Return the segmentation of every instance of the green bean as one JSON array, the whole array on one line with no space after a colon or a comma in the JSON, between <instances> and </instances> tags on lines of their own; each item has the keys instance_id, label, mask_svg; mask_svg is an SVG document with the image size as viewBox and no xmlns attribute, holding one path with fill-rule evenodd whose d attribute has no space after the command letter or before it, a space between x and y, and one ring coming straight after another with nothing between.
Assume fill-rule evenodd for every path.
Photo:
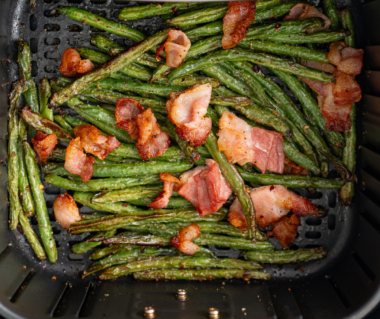
<instances>
[{"instance_id":1,"label":"green bean","mask_svg":"<svg viewBox=\"0 0 380 319\"><path fill-rule=\"evenodd\" d=\"M172 80L197 71L203 70L208 67L221 62L228 61L237 61L235 62L244 61L242 62L249 61L257 64L287 72L288 73L318 81L327 82L331 82L334 80L334 76L321 71L303 66L292 61L279 58L267 54L259 53L255 53L242 49L231 49L227 50L222 50L205 56L195 61L189 61L184 63L168 75L169 79Z\"/></svg>"},{"instance_id":2,"label":"green bean","mask_svg":"<svg viewBox=\"0 0 380 319\"><path fill-rule=\"evenodd\" d=\"M168 30L162 30L143 41L137 44L106 63L106 64L84 75L65 88L53 94L52 98L50 100L50 104L53 108L66 102L75 96L81 93L90 85L95 81L99 81L108 77L129 65L137 59L143 53L158 44L166 40L168 34ZM69 8L80 10L74 7Z\"/></svg>"},{"instance_id":3,"label":"green bean","mask_svg":"<svg viewBox=\"0 0 380 319\"><path fill-rule=\"evenodd\" d=\"M13 83L9 98L10 101L8 132L8 187L10 207L9 212L9 226L10 230L16 230L19 222L19 216L23 213L19 197L19 174L20 166L18 156L19 125L18 116L18 108L21 95L23 93L27 90L27 85L23 82L20 81Z\"/></svg>"},{"instance_id":4,"label":"green bean","mask_svg":"<svg viewBox=\"0 0 380 319\"><path fill-rule=\"evenodd\" d=\"M143 281L156 280L154 281L163 280L181 280L204 281L222 278L225 279L242 279L246 281L251 279L268 280L270 279L272 275L268 273L257 271L248 270L228 269L216 269L176 270L170 270L153 270L133 273L134 279Z\"/></svg>"},{"instance_id":5,"label":"green bean","mask_svg":"<svg viewBox=\"0 0 380 319\"><path fill-rule=\"evenodd\" d=\"M323 3L323 11L326 15L331 21L331 24L330 29L337 30L341 27L338 13L335 0L324 0Z\"/></svg>"},{"instance_id":6,"label":"green bean","mask_svg":"<svg viewBox=\"0 0 380 319\"><path fill-rule=\"evenodd\" d=\"M25 236L30 244L34 252L39 260L45 260L46 258L46 254L38 238L37 234L36 234L31 226L29 221L27 217L21 212L19 216L19 220L23 231Z\"/></svg>"},{"instance_id":7,"label":"green bean","mask_svg":"<svg viewBox=\"0 0 380 319\"><path fill-rule=\"evenodd\" d=\"M92 179L88 182L84 183L80 181L76 180L71 180L63 178L53 174L48 174L50 175L45 176L45 182L63 188L80 192L94 192L104 190L113 190L122 189L128 187L132 187L142 185L146 185L154 183L160 182L158 175L150 175L122 178L124 177L114 178Z\"/></svg>"},{"instance_id":8,"label":"green bean","mask_svg":"<svg viewBox=\"0 0 380 319\"><path fill-rule=\"evenodd\" d=\"M216 105L227 106L239 105L246 106L252 104L252 101L248 98L244 96L231 97L227 96L218 96L216 97L211 97L210 104Z\"/></svg>"},{"instance_id":9,"label":"green bean","mask_svg":"<svg viewBox=\"0 0 380 319\"><path fill-rule=\"evenodd\" d=\"M55 133L59 141L60 140L69 143L73 137L64 131L59 125L37 113L31 111L29 107L24 107L22 110L21 116L26 123L37 130L37 131L41 131L47 134L51 134Z\"/></svg>"},{"instance_id":10,"label":"green bean","mask_svg":"<svg viewBox=\"0 0 380 319\"><path fill-rule=\"evenodd\" d=\"M125 24L113 22L93 13L84 10L76 7L59 7L57 10L61 12L70 18L77 21L87 24L91 25L93 27L112 33L129 38L136 42L139 42L145 39L145 35L142 33L132 28Z\"/></svg>"},{"instance_id":11,"label":"green bean","mask_svg":"<svg viewBox=\"0 0 380 319\"><path fill-rule=\"evenodd\" d=\"M302 176L287 175L265 174L254 173L248 172L238 166L238 169L242 177L245 181L250 182L258 183L262 185L281 185L286 187L295 188L315 188L332 189L339 188L344 185L344 181L340 179L328 179L316 177Z\"/></svg>"},{"instance_id":12,"label":"green bean","mask_svg":"<svg viewBox=\"0 0 380 319\"><path fill-rule=\"evenodd\" d=\"M51 95L51 88L49 82L47 78L42 78L39 84L39 97L40 109L41 115L52 121L53 121L53 110L49 109L48 106L48 101Z\"/></svg>"},{"instance_id":13,"label":"green bean","mask_svg":"<svg viewBox=\"0 0 380 319\"><path fill-rule=\"evenodd\" d=\"M350 32L350 34L346 36L344 40L349 47L355 47L355 35L354 30L353 21L351 13L349 9L346 9L341 12L342 17L342 23L344 28L349 30Z\"/></svg>"},{"instance_id":14,"label":"green bean","mask_svg":"<svg viewBox=\"0 0 380 319\"><path fill-rule=\"evenodd\" d=\"M72 127L76 127L82 125L88 125L88 123L77 118L66 114L64 116L65 121L69 123Z\"/></svg>"},{"instance_id":15,"label":"green bean","mask_svg":"<svg viewBox=\"0 0 380 319\"><path fill-rule=\"evenodd\" d=\"M284 250L280 251L264 252L248 251L244 253L244 259L252 261L262 263L279 264L283 264L304 262L308 262L314 260L321 259L326 257L326 252L324 248L320 247L321 248L303 249L302 248L295 250Z\"/></svg>"},{"instance_id":16,"label":"green bean","mask_svg":"<svg viewBox=\"0 0 380 319\"><path fill-rule=\"evenodd\" d=\"M120 244L118 245L114 245L106 247L101 248L97 250L89 256L89 259L93 260L97 260L111 255L125 251L130 251L134 249L143 249L148 247L140 248L142 247L138 246ZM166 249L168 248L163 248Z\"/></svg>"},{"instance_id":17,"label":"green bean","mask_svg":"<svg viewBox=\"0 0 380 319\"><path fill-rule=\"evenodd\" d=\"M44 197L43 186L40 178L41 174L36 160L34 152L28 143L24 141L25 160L28 173L29 181L31 188L35 204L36 214L39 227L40 235L42 239L43 244L48 257L51 263L56 263L57 259L57 251L52 229L50 222L45 200Z\"/></svg>"},{"instance_id":18,"label":"green bean","mask_svg":"<svg viewBox=\"0 0 380 319\"><path fill-rule=\"evenodd\" d=\"M18 182L19 194L21 199L21 203L24 211L26 215L31 216L35 214L35 210L34 203L31 192L28 179L27 171L25 163L23 146L21 140L20 142L20 138L17 147L17 154L19 163L18 176Z\"/></svg>"},{"instance_id":19,"label":"green bean","mask_svg":"<svg viewBox=\"0 0 380 319\"><path fill-rule=\"evenodd\" d=\"M277 34L263 35L259 37L255 36L243 39L241 42L242 44L247 43L254 39L269 40L275 42L290 44L295 44L318 43L326 43L339 41L350 35L350 31L336 31L330 30L332 31L321 31L310 34Z\"/></svg>"},{"instance_id":20,"label":"green bean","mask_svg":"<svg viewBox=\"0 0 380 319\"><path fill-rule=\"evenodd\" d=\"M168 208L192 208L194 207L189 201L184 198L180 197L171 197L167 206L165 207ZM146 206L152 202L152 199L148 198L144 198L146 199L133 200L129 200L128 202L133 205L138 206Z\"/></svg>"},{"instance_id":21,"label":"green bean","mask_svg":"<svg viewBox=\"0 0 380 319\"><path fill-rule=\"evenodd\" d=\"M85 241L78 243L72 246L71 249L74 254L83 254L94 248L99 247L97 246L101 245L101 242L88 242L86 239ZM112 231L101 232L97 234L94 236L92 237L98 237L103 236L101 237L108 238L113 236L116 234L116 230L110 230Z\"/></svg>"},{"instance_id":22,"label":"green bean","mask_svg":"<svg viewBox=\"0 0 380 319\"><path fill-rule=\"evenodd\" d=\"M60 126L66 133L72 135L70 136L74 136L74 130L69 123L68 123L59 115L55 115L54 117L54 121L60 125Z\"/></svg>"},{"instance_id":23,"label":"green bean","mask_svg":"<svg viewBox=\"0 0 380 319\"><path fill-rule=\"evenodd\" d=\"M255 210L251 199L249 195L246 191L244 182L241 176L234 165L230 164L227 159L225 155L219 151L216 135L211 131L205 145L208 151L211 155L213 159L217 162L222 173L238 198L243 208L244 213L246 217L247 223L247 228L248 238L253 239L255 235L256 221Z\"/></svg>"},{"instance_id":24,"label":"green bean","mask_svg":"<svg viewBox=\"0 0 380 319\"><path fill-rule=\"evenodd\" d=\"M173 26L178 26L183 27L206 23L214 21L223 18L227 12L228 8L226 4L222 4L222 5L210 8L204 9L195 10L175 17L167 21L168 25Z\"/></svg>"}]
</instances>

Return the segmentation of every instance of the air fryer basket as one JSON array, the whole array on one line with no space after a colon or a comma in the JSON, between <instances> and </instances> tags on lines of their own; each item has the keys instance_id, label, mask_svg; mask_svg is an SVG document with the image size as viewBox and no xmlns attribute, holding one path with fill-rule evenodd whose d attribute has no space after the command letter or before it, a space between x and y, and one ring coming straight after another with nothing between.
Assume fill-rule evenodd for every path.
<instances>
[{"instance_id":1,"label":"air fryer basket","mask_svg":"<svg viewBox=\"0 0 380 319\"><path fill-rule=\"evenodd\" d=\"M74 255L69 250L70 245L85 238L86 234L70 236L53 221L52 204L57 195L65 191L51 185L45 185L45 193L59 254L58 265L38 261L21 233L8 231L7 175L5 163L7 148L7 95L10 83L18 78L17 55L17 42L20 37L29 43L32 51L32 72L37 82L44 76L52 78L60 75L58 69L61 55L67 47L90 46L89 33L101 31L71 20L54 10L59 5L79 6L113 20L119 7L137 4L123 0L37 0L36 8L31 7L28 0L1 0L0 5L0 124L0 155L4 165L0 166L1 185L0 198L3 204L0 210L0 314L8 318L49 318L54 317L77 318L142 318L144 306L154 306L157 318L207 318L210 306L220 309L220 318L335 318L364 318L380 301L380 179L380 156L377 150L380 144L380 84L380 48L380 35L378 31L380 22L380 0L364 2L339 1L338 8L351 7L354 17L358 46L366 48L365 69L362 76L363 102L358 106L359 148L358 176L359 184L354 207L342 208L338 203L338 194L337 190L319 191L312 195L303 190L296 191L329 210L329 215L323 219L303 218L295 244L299 247L324 246L328 252L327 258L321 261L305 264L266 267L273 274L273 278L267 283L224 280L209 282L137 282L130 278L101 282L94 278L80 279L80 272L88 266L88 253L82 256ZM165 27L159 17L153 17L127 23L149 35ZM176 300L175 292L181 288L188 290L188 301ZM219 256L237 256L237 250L222 250L214 247ZM131 45L131 41L113 36L121 43ZM321 5L320 1L315 0L314 5ZM81 213L89 208L81 207ZM34 227L38 224L32 219Z\"/></svg>"}]
</instances>

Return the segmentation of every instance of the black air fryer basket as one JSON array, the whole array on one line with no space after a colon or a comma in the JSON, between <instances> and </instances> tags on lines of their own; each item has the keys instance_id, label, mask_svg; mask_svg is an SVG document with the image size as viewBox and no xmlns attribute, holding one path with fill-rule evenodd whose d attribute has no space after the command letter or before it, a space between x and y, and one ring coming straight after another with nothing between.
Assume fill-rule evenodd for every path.
<instances>
[{"instance_id":1,"label":"black air fryer basket","mask_svg":"<svg viewBox=\"0 0 380 319\"><path fill-rule=\"evenodd\" d=\"M3 204L0 213L0 317L13 318L49 318L53 317L76 318L143 318L143 307L154 306L157 318L170 319L187 318L191 319L208 318L208 308L214 307L219 309L221 319L232 318L276 318L280 319L311 318L363 318L377 306L380 300L380 152L380 73L380 24L380 0L338 0L338 8L351 7L354 18L357 44L366 50L364 70L360 78L363 91L363 99L358 108L357 122L359 130L358 184L354 206L343 208L338 204L338 192L334 190L319 191L312 195L303 190L297 191L330 211L324 219L302 218L295 245L299 247L325 247L328 252L327 258L321 261L303 264L266 267L274 275L269 282L250 282L223 280L208 282L137 282L130 278L101 282L94 278L80 279L80 274L88 265L88 255L73 255L68 246L85 238L86 234L70 236L54 222L52 207L54 199L65 190L45 184L46 199L58 248L59 258L57 265L38 261L25 239L19 232L8 231L7 172L4 164L7 152L7 118L9 83L18 79L17 44L19 38L26 40L30 45L32 53L32 73L37 82L43 77L53 78L61 75L58 70L62 53L69 47L90 46L89 33L101 31L69 19L55 10L58 5L78 6L113 20L121 7L138 4L122 0L37 0L36 8L31 7L28 0L0 0L0 6L0 124L0 156L3 164L0 168L1 181L0 200ZM166 26L158 16L129 22L128 24L149 35ZM181 301L176 298L177 289L187 289L189 300ZM238 256L238 251L215 249L219 256ZM132 45L130 41L114 36L121 44ZM320 1L314 0L313 5L321 5ZM89 208L81 207L79 211L84 212ZM36 228L36 219L31 221ZM332 176L337 172L331 171Z\"/></svg>"}]
</instances>

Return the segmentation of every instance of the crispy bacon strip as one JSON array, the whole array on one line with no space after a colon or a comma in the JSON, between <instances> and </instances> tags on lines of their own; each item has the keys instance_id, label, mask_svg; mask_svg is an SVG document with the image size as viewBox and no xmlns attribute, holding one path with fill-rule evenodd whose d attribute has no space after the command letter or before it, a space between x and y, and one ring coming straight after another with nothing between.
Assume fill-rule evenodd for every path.
<instances>
[{"instance_id":1,"label":"crispy bacon strip","mask_svg":"<svg viewBox=\"0 0 380 319\"><path fill-rule=\"evenodd\" d=\"M84 164L80 175L82 182L89 182L93 174L93 164L95 163L95 159L91 156L89 157L87 157Z\"/></svg>"},{"instance_id":2,"label":"crispy bacon strip","mask_svg":"<svg viewBox=\"0 0 380 319\"><path fill-rule=\"evenodd\" d=\"M238 228L242 231L246 231L247 229L247 223L244 212L242 206L239 201L237 197L230 207L228 215L228 220L233 226Z\"/></svg>"},{"instance_id":3,"label":"crispy bacon strip","mask_svg":"<svg viewBox=\"0 0 380 319\"><path fill-rule=\"evenodd\" d=\"M308 67L323 71L329 73L333 73L335 69L335 66L329 63L320 62L316 61L310 60L301 59L301 64Z\"/></svg>"},{"instance_id":4,"label":"crispy bacon strip","mask_svg":"<svg viewBox=\"0 0 380 319\"><path fill-rule=\"evenodd\" d=\"M67 193L59 195L54 202L53 207L55 217L56 221L60 224L63 229L69 230L71 225L76 222L80 221L81 219L78 208L72 196Z\"/></svg>"},{"instance_id":5,"label":"crispy bacon strip","mask_svg":"<svg viewBox=\"0 0 380 319\"><path fill-rule=\"evenodd\" d=\"M140 157L144 160L161 156L166 152L170 145L170 140L168 135L164 132L162 132L153 113L150 108L141 113L136 117L139 135L139 138L136 146L139 152Z\"/></svg>"},{"instance_id":6,"label":"crispy bacon strip","mask_svg":"<svg viewBox=\"0 0 380 319\"><path fill-rule=\"evenodd\" d=\"M337 71L343 72L347 74L356 75L360 74L363 66L363 59L364 51L361 49L356 49L351 47L347 47L343 40L338 42L333 42L330 46L330 50L326 58L333 64L337 66Z\"/></svg>"},{"instance_id":7,"label":"crispy bacon strip","mask_svg":"<svg viewBox=\"0 0 380 319\"><path fill-rule=\"evenodd\" d=\"M334 103L339 106L343 106L348 104L355 103L361 100L362 94L361 88L357 81L354 78L354 76L338 71L333 72L336 76L336 83L333 87Z\"/></svg>"},{"instance_id":8,"label":"crispy bacon strip","mask_svg":"<svg viewBox=\"0 0 380 319\"><path fill-rule=\"evenodd\" d=\"M115 115L116 124L118 128L126 130L132 139L137 140L139 136L137 124L136 117L144 111L144 107L140 103L135 100L131 98L119 98L117 101Z\"/></svg>"},{"instance_id":9,"label":"crispy bacon strip","mask_svg":"<svg viewBox=\"0 0 380 319\"><path fill-rule=\"evenodd\" d=\"M313 33L318 31L327 30L328 30L331 24L331 20L325 15L323 14L314 7L307 4L301 3L296 4L298 5L293 6L289 13L289 15L285 16L283 20L285 21L303 19L315 17L323 18L325 23L322 29L314 30L313 31L308 33Z\"/></svg>"},{"instance_id":10,"label":"crispy bacon strip","mask_svg":"<svg viewBox=\"0 0 380 319\"><path fill-rule=\"evenodd\" d=\"M255 18L256 8L256 1L229 1L228 4L228 10L225 15L223 19L223 34L222 43L223 49L228 49L236 46L241 40L245 38L247 31L247 27L253 22Z\"/></svg>"},{"instance_id":11,"label":"crispy bacon strip","mask_svg":"<svg viewBox=\"0 0 380 319\"><path fill-rule=\"evenodd\" d=\"M308 176L309 172L308 170L302 167L291 160L289 158L285 157L284 168L284 174L289 175L293 175Z\"/></svg>"},{"instance_id":12,"label":"crispy bacon strip","mask_svg":"<svg viewBox=\"0 0 380 319\"><path fill-rule=\"evenodd\" d=\"M173 68L179 67L182 63L183 60L186 56L191 46L191 42L187 36L183 31L177 30L169 30L168 34L168 38L164 44L156 51L156 59L160 59L159 57L162 53L164 48L166 53L166 65Z\"/></svg>"},{"instance_id":13,"label":"crispy bacon strip","mask_svg":"<svg viewBox=\"0 0 380 319\"><path fill-rule=\"evenodd\" d=\"M108 154L112 152L116 148L118 148L121 144L116 138L110 135L106 136L102 135L101 131L93 125L82 125L74 128L74 132L76 137L80 137L81 146L85 149L86 153L92 154L98 157L99 159L104 160Z\"/></svg>"},{"instance_id":14,"label":"crispy bacon strip","mask_svg":"<svg viewBox=\"0 0 380 319\"><path fill-rule=\"evenodd\" d=\"M66 150L65 157L65 161L64 168L72 174L81 175L82 170L84 166L86 159L86 155L83 151L83 148L81 144L80 137L76 137L78 138L72 140Z\"/></svg>"},{"instance_id":15,"label":"crispy bacon strip","mask_svg":"<svg viewBox=\"0 0 380 319\"><path fill-rule=\"evenodd\" d=\"M167 173L160 173L159 176L160 180L164 183L164 191L159 194L158 197L153 200L153 202L146 206L156 209L161 209L167 207L169 200L172 195L173 191L178 191L182 184L179 179L178 179L172 175Z\"/></svg>"},{"instance_id":16,"label":"crispy bacon strip","mask_svg":"<svg viewBox=\"0 0 380 319\"><path fill-rule=\"evenodd\" d=\"M199 250L199 246L193 243L192 240L196 238L201 236L201 232L199 226L195 223L193 223L193 224L184 228L179 232L177 236L172 238L170 242L170 243L182 252L188 254L188 255L192 255L197 251Z\"/></svg>"},{"instance_id":17,"label":"crispy bacon strip","mask_svg":"<svg viewBox=\"0 0 380 319\"><path fill-rule=\"evenodd\" d=\"M263 173L268 170L282 174L284 166L284 162L283 139L281 134L256 127L251 126L231 112L224 111L219 121L218 145L219 151L223 151L230 163L236 163L243 165L249 162L256 165Z\"/></svg>"},{"instance_id":18,"label":"crispy bacon strip","mask_svg":"<svg viewBox=\"0 0 380 319\"><path fill-rule=\"evenodd\" d=\"M81 60L79 53L74 49L68 48L63 54L61 60L61 64L59 69L64 77L74 77L85 74L91 71L96 67L94 65L89 59Z\"/></svg>"},{"instance_id":19,"label":"crispy bacon strip","mask_svg":"<svg viewBox=\"0 0 380 319\"><path fill-rule=\"evenodd\" d=\"M58 141L57 137L55 133L53 133L49 135L42 132L38 131L35 137L33 138L32 136L31 140L38 157L38 161L41 162L46 162L50 154L58 143Z\"/></svg>"},{"instance_id":20,"label":"crispy bacon strip","mask_svg":"<svg viewBox=\"0 0 380 319\"><path fill-rule=\"evenodd\" d=\"M293 213L290 217L286 216L279 221L274 224L273 230L266 233L270 236L274 236L281 244L284 249L288 249L292 245L295 240L297 233L297 229L300 224L300 220L298 216Z\"/></svg>"},{"instance_id":21,"label":"crispy bacon strip","mask_svg":"<svg viewBox=\"0 0 380 319\"><path fill-rule=\"evenodd\" d=\"M172 92L169 99L166 104L166 109L168 113L168 117L171 122L176 125L176 132L180 138L189 142L192 147L196 147L204 144L207 139L212 126L211 118L205 117L211 97L212 88L210 84L197 84L181 92Z\"/></svg>"},{"instance_id":22,"label":"crispy bacon strip","mask_svg":"<svg viewBox=\"0 0 380 319\"><path fill-rule=\"evenodd\" d=\"M182 184L178 194L184 197L192 203L197 209L200 215L202 216L210 214L219 210L228 199L232 192L231 188L224 177L221 173L218 165L214 160L208 159L206 161L207 166L199 166L194 169L184 173L180 177Z\"/></svg>"},{"instance_id":23,"label":"crispy bacon strip","mask_svg":"<svg viewBox=\"0 0 380 319\"><path fill-rule=\"evenodd\" d=\"M319 98L322 103L322 109L321 107L322 114L326 121L325 127L327 131L331 131L342 132L349 130L351 127L351 120L349 116L352 106L351 104L341 105L336 105L335 100L334 93L336 86L333 82L327 85L327 97L323 99Z\"/></svg>"}]
</instances>

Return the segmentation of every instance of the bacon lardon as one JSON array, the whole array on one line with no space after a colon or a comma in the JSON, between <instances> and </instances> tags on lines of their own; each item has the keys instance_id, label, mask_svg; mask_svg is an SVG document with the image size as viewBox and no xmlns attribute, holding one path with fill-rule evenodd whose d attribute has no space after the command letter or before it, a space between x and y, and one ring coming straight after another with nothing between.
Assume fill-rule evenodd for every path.
<instances>
[{"instance_id":1,"label":"bacon lardon","mask_svg":"<svg viewBox=\"0 0 380 319\"><path fill-rule=\"evenodd\" d=\"M208 159L206 161L207 166L199 166L194 169L184 173L180 177L182 184L178 194L184 197L192 203L197 209L200 215L202 216L210 214L219 210L228 199L232 192L231 188L224 177L221 173L218 165L214 160Z\"/></svg>"},{"instance_id":2,"label":"bacon lardon","mask_svg":"<svg viewBox=\"0 0 380 319\"><path fill-rule=\"evenodd\" d=\"M61 64L59 69L64 77L74 77L85 74L91 71L95 68L94 64L89 60L81 60L79 53L74 49L68 48L63 54L61 58Z\"/></svg>"},{"instance_id":3,"label":"bacon lardon","mask_svg":"<svg viewBox=\"0 0 380 319\"><path fill-rule=\"evenodd\" d=\"M357 81L354 78L354 76L338 71L333 72L336 76L336 82L333 86L334 103L339 106L342 106L348 104L355 103L361 100L362 94L361 88Z\"/></svg>"},{"instance_id":4,"label":"bacon lardon","mask_svg":"<svg viewBox=\"0 0 380 319\"><path fill-rule=\"evenodd\" d=\"M183 60L186 56L191 46L191 42L185 33L179 30L169 30L168 34L168 38L164 44L156 51L156 60L162 60L159 57L163 52L164 49L166 53L166 65L175 68L180 66Z\"/></svg>"},{"instance_id":5,"label":"bacon lardon","mask_svg":"<svg viewBox=\"0 0 380 319\"><path fill-rule=\"evenodd\" d=\"M240 203L238 198L236 198L232 204L229 209L228 217L228 221L235 227L240 229L242 231L246 231L247 229L247 223L245 215L241 204Z\"/></svg>"},{"instance_id":6,"label":"bacon lardon","mask_svg":"<svg viewBox=\"0 0 380 319\"><path fill-rule=\"evenodd\" d=\"M295 240L297 233L297 229L300 224L299 217L294 214L289 217L285 216L279 221L274 224L273 230L266 233L270 236L274 236L280 243L284 249L288 249L292 245Z\"/></svg>"},{"instance_id":7,"label":"bacon lardon","mask_svg":"<svg viewBox=\"0 0 380 319\"><path fill-rule=\"evenodd\" d=\"M316 8L307 4L301 3L296 4L298 5L293 6L289 13L289 15L285 16L283 20L285 21L303 19L318 17L324 19L324 27L307 33L312 33L323 30L328 30L331 24L331 20L325 15L323 14Z\"/></svg>"},{"instance_id":8,"label":"bacon lardon","mask_svg":"<svg viewBox=\"0 0 380 319\"><path fill-rule=\"evenodd\" d=\"M169 99L166 104L166 109L168 113L168 117L171 122L176 125L176 132L180 138L189 142L192 147L196 147L204 144L207 139L212 126L211 118L205 117L211 97L212 87L210 84L197 84L181 92L172 92Z\"/></svg>"},{"instance_id":9,"label":"bacon lardon","mask_svg":"<svg viewBox=\"0 0 380 319\"><path fill-rule=\"evenodd\" d=\"M293 175L308 176L309 172L308 169L302 167L291 160L289 158L285 157L284 166L284 174L289 175Z\"/></svg>"},{"instance_id":10,"label":"bacon lardon","mask_svg":"<svg viewBox=\"0 0 380 319\"><path fill-rule=\"evenodd\" d=\"M301 59L301 64L308 67L323 71L329 73L333 73L335 69L335 66L329 63L320 62L316 61L310 60ZM316 80L315 82L317 82Z\"/></svg>"},{"instance_id":11,"label":"bacon lardon","mask_svg":"<svg viewBox=\"0 0 380 319\"><path fill-rule=\"evenodd\" d=\"M95 163L95 159L91 156L89 157L87 157L84 164L80 175L82 182L89 182L93 174L93 164Z\"/></svg>"},{"instance_id":12,"label":"bacon lardon","mask_svg":"<svg viewBox=\"0 0 380 319\"><path fill-rule=\"evenodd\" d=\"M163 192L160 193L157 198L154 199L153 202L146 206L156 209L161 209L167 207L168 204L171 196L172 196L173 191L178 191L182 184L179 179L178 179L172 175L167 173L160 173L159 176L160 180L164 183L164 188Z\"/></svg>"},{"instance_id":13,"label":"bacon lardon","mask_svg":"<svg viewBox=\"0 0 380 319\"><path fill-rule=\"evenodd\" d=\"M56 221L60 224L63 229L69 230L71 225L76 222L80 221L81 219L78 208L72 196L67 193L59 195L54 202L53 209Z\"/></svg>"},{"instance_id":14,"label":"bacon lardon","mask_svg":"<svg viewBox=\"0 0 380 319\"><path fill-rule=\"evenodd\" d=\"M49 135L42 132L38 131L35 137L33 138L32 136L31 140L38 157L38 161L41 162L46 162L50 154L58 143L58 141L57 137L55 133L53 133Z\"/></svg>"},{"instance_id":15,"label":"bacon lardon","mask_svg":"<svg viewBox=\"0 0 380 319\"><path fill-rule=\"evenodd\" d=\"M119 98L117 101L115 115L116 125L118 128L126 130L130 136L132 140L137 140L139 137L136 117L144 111L144 107L137 101L131 98Z\"/></svg>"},{"instance_id":16,"label":"bacon lardon","mask_svg":"<svg viewBox=\"0 0 380 319\"><path fill-rule=\"evenodd\" d=\"M76 175L80 175L81 173L86 160L86 155L83 150L83 148L81 144L80 137L76 137L78 138L72 140L66 150L65 155L65 161L64 168L71 173Z\"/></svg>"},{"instance_id":17,"label":"bacon lardon","mask_svg":"<svg viewBox=\"0 0 380 319\"><path fill-rule=\"evenodd\" d=\"M356 75L360 74L363 66L363 59L364 51L361 49L356 49L351 47L347 47L343 40L338 42L333 42L330 46L330 50L326 58L333 64L337 66L337 70L343 72L347 74Z\"/></svg>"},{"instance_id":18,"label":"bacon lardon","mask_svg":"<svg viewBox=\"0 0 380 319\"><path fill-rule=\"evenodd\" d=\"M256 127L251 126L231 112L224 111L219 121L218 145L219 151L223 151L230 163L237 163L243 165L249 162L255 165L264 173L267 169L273 172L283 173L284 163L283 139L281 134Z\"/></svg>"},{"instance_id":19,"label":"bacon lardon","mask_svg":"<svg viewBox=\"0 0 380 319\"><path fill-rule=\"evenodd\" d=\"M117 148L121 145L119 141L114 137L110 135L106 136L102 135L102 133L99 129L92 125L82 125L74 128L74 132L76 137L80 137L80 142L85 151L98 157L99 159L104 160L108 154L112 152L116 148Z\"/></svg>"},{"instance_id":20,"label":"bacon lardon","mask_svg":"<svg viewBox=\"0 0 380 319\"><path fill-rule=\"evenodd\" d=\"M256 1L229 1L228 4L228 10L225 15L223 19L223 34L222 43L223 49L228 49L236 46L243 39L244 39L247 33L247 27L253 22L255 18L256 6Z\"/></svg>"},{"instance_id":21,"label":"bacon lardon","mask_svg":"<svg viewBox=\"0 0 380 319\"><path fill-rule=\"evenodd\" d=\"M144 160L157 157L162 155L166 152L170 145L170 140L168 135L164 132L162 132L153 113L150 108L141 113L136 118L138 128L139 136L136 146L138 150L140 157Z\"/></svg>"},{"instance_id":22,"label":"bacon lardon","mask_svg":"<svg viewBox=\"0 0 380 319\"><path fill-rule=\"evenodd\" d=\"M182 252L189 255L192 255L199 250L199 246L193 243L192 240L201 236L201 232L199 226L195 223L193 223L193 224L186 227L181 230L176 237L173 237L170 242L170 243Z\"/></svg>"}]
</instances>

